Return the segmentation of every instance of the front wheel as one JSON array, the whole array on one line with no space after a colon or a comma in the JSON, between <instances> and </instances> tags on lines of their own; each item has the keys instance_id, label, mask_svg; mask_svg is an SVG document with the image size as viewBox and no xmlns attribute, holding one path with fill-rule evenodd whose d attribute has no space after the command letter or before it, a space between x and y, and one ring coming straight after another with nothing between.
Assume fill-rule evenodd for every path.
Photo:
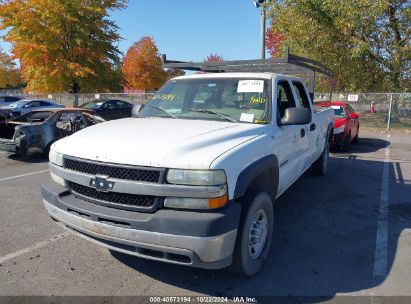
<instances>
[{"instance_id":1,"label":"front wheel","mask_svg":"<svg viewBox=\"0 0 411 304\"><path fill-rule=\"evenodd\" d=\"M359 130L359 126L358 126L356 135L352 141L352 143L356 144L357 142L358 144Z\"/></svg>"},{"instance_id":2,"label":"front wheel","mask_svg":"<svg viewBox=\"0 0 411 304\"><path fill-rule=\"evenodd\" d=\"M244 208L242 212L240 224L233 256L233 262L230 268L231 271L240 275L251 276L255 275L263 266L266 259L268 258L271 245L271 241L273 232L273 203L271 197L265 192L256 193L252 192L246 195L243 200Z\"/></svg>"}]
</instances>

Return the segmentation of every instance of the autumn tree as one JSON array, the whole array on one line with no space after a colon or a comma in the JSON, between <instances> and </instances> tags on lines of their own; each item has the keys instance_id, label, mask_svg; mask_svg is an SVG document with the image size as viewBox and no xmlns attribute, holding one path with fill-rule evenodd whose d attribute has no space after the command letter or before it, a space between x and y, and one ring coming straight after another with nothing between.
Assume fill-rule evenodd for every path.
<instances>
[{"instance_id":1,"label":"autumn tree","mask_svg":"<svg viewBox=\"0 0 411 304\"><path fill-rule=\"evenodd\" d=\"M210 54L209 57L208 55L204 61L205 62L213 62L224 61L224 60L220 55L216 54Z\"/></svg>"},{"instance_id":2,"label":"autumn tree","mask_svg":"<svg viewBox=\"0 0 411 304\"><path fill-rule=\"evenodd\" d=\"M20 62L22 78L27 82L26 90L36 92L55 92L68 91L75 93L82 91L108 90L119 85L119 50L113 44L120 39L116 24L108 19L109 10L123 8L127 0L52 0L11 0L2 2L0 6L0 30L7 30L5 40L12 43L12 51L14 55Z\"/></svg>"},{"instance_id":3,"label":"autumn tree","mask_svg":"<svg viewBox=\"0 0 411 304\"><path fill-rule=\"evenodd\" d=\"M400 91L409 90L408 86L411 72L411 50L410 46L411 30L411 5L409 0L331 0L327 1L319 0L276 0L272 5L270 14L272 21L272 28L281 31L285 37L285 44L290 46L291 52L323 62L333 70L336 78L336 90L343 91Z\"/></svg>"},{"instance_id":4,"label":"autumn tree","mask_svg":"<svg viewBox=\"0 0 411 304\"><path fill-rule=\"evenodd\" d=\"M166 80L167 76L166 72L162 68L161 59L156 45L151 37L144 37L135 43L128 49L126 54L123 59L122 70L124 77L125 86L129 89L146 90L155 90L161 87Z\"/></svg>"},{"instance_id":5,"label":"autumn tree","mask_svg":"<svg viewBox=\"0 0 411 304\"><path fill-rule=\"evenodd\" d=\"M283 55L285 45L284 44L285 37L284 36L279 30L273 27L271 27L267 30L266 35L266 45L267 49L272 57L275 58L281 57L282 53Z\"/></svg>"},{"instance_id":6,"label":"autumn tree","mask_svg":"<svg viewBox=\"0 0 411 304\"><path fill-rule=\"evenodd\" d=\"M15 62L13 60L11 56L5 53L0 49L0 88L9 88L18 86L21 82L20 74Z\"/></svg>"}]
</instances>

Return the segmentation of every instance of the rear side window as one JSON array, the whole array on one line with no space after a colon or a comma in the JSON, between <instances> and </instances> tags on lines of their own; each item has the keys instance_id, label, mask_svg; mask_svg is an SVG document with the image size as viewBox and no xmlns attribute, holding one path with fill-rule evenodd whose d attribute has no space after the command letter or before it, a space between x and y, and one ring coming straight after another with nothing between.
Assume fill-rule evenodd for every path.
<instances>
[{"instance_id":1,"label":"rear side window","mask_svg":"<svg viewBox=\"0 0 411 304\"><path fill-rule=\"evenodd\" d=\"M40 101L41 106L50 106L51 104L51 103L44 101Z\"/></svg>"},{"instance_id":2,"label":"rear side window","mask_svg":"<svg viewBox=\"0 0 411 304\"><path fill-rule=\"evenodd\" d=\"M117 108L128 108L129 106L129 104L123 101L117 100L116 99Z\"/></svg>"},{"instance_id":3,"label":"rear side window","mask_svg":"<svg viewBox=\"0 0 411 304\"><path fill-rule=\"evenodd\" d=\"M300 107L310 109L310 102L305 89L302 83L298 82L299 81L294 81L293 83L293 87L295 91L297 98L297 102L298 102Z\"/></svg>"},{"instance_id":4,"label":"rear side window","mask_svg":"<svg viewBox=\"0 0 411 304\"><path fill-rule=\"evenodd\" d=\"M42 106L41 105L40 101L34 101L32 102L31 102L27 104L27 108L36 107Z\"/></svg>"}]
</instances>

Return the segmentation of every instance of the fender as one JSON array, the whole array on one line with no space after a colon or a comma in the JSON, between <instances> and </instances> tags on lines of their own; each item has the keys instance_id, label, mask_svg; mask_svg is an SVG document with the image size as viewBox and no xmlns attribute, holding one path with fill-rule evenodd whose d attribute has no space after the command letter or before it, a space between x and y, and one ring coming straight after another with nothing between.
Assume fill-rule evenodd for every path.
<instances>
[{"instance_id":1,"label":"fender","mask_svg":"<svg viewBox=\"0 0 411 304\"><path fill-rule=\"evenodd\" d=\"M234 193L234 199L242 197L245 193L248 187L252 182L255 178L265 171L271 169L273 169L274 174L273 178L273 192L275 196L277 194L278 182L279 171L278 164L278 160L276 156L272 154L270 154L258 160L250 165L241 172L238 177Z\"/></svg>"}]
</instances>

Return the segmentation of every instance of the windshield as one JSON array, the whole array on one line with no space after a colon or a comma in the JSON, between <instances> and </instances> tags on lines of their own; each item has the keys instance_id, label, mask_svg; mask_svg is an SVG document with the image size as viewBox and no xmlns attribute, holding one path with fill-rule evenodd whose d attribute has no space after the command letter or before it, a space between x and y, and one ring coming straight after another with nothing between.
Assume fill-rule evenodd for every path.
<instances>
[{"instance_id":1,"label":"windshield","mask_svg":"<svg viewBox=\"0 0 411 304\"><path fill-rule=\"evenodd\" d=\"M344 107L342 106L332 106L332 108L334 111L335 118L345 118L346 116L344 109Z\"/></svg>"},{"instance_id":2,"label":"windshield","mask_svg":"<svg viewBox=\"0 0 411 304\"><path fill-rule=\"evenodd\" d=\"M166 118L189 119L228 121L250 123L269 123L270 88L268 80L258 79L228 78L203 78L201 79L188 79L172 80L165 84L146 106L139 112L139 117L161 117Z\"/></svg>"},{"instance_id":3,"label":"windshield","mask_svg":"<svg viewBox=\"0 0 411 304\"><path fill-rule=\"evenodd\" d=\"M80 107L82 108L94 110L98 108L105 102L102 101L94 100L92 101L91 101L81 105Z\"/></svg>"}]
</instances>

